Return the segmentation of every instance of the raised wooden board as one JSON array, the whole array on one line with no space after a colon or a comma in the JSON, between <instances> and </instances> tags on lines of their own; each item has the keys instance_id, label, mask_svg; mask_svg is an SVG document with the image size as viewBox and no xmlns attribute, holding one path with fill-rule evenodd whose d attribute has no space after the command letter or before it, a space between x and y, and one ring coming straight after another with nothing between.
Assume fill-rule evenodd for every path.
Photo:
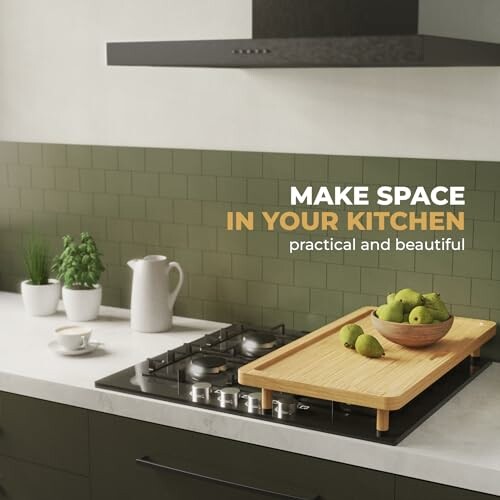
<instances>
[{"instance_id":1,"label":"raised wooden board","mask_svg":"<svg viewBox=\"0 0 500 500\"><path fill-rule=\"evenodd\" d=\"M239 382L245 385L262 388L265 398L269 399L269 391L276 391L363 406L379 410L380 426L388 428L388 417L385 412L400 409L419 394L470 355L477 355L480 348L495 335L496 324L490 321L459 317L455 317L453 326L448 334L436 344L423 348L413 349L395 344L385 339L373 329L370 316L375 307L364 307L240 368L239 373ZM343 346L337 336L342 325L356 323L362 326L365 332L376 336L386 351L386 356L379 359L368 359Z\"/></svg>"}]
</instances>

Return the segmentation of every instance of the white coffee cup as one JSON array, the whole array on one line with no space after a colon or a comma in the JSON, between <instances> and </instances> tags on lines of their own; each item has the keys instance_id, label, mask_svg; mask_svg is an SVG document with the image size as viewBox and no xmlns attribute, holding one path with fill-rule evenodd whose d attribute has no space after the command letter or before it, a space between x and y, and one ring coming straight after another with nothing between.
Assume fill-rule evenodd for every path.
<instances>
[{"instance_id":1,"label":"white coffee cup","mask_svg":"<svg viewBox=\"0 0 500 500\"><path fill-rule=\"evenodd\" d=\"M72 351L84 349L88 346L92 332L92 328L76 325L68 325L55 329L55 336L56 340L60 346L67 350Z\"/></svg>"}]
</instances>

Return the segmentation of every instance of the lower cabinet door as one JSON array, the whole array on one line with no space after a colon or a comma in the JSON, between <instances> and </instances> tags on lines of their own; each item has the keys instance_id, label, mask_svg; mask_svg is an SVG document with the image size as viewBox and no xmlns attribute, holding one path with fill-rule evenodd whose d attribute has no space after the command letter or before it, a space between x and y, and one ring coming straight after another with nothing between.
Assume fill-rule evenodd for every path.
<instances>
[{"instance_id":1,"label":"lower cabinet door","mask_svg":"<svg viewBox=\"0 0 500 500\"><path fill-rule=\"evenodd\" d=\"M262 500L266 498L306 500L358 500L362 498L373 500L385 500L394 498L394 479L391 475L233 441L103 414L90 413L91 487L93 500L123 500L143 498L154 498L160 500L199 500L203 498L223 500Z\"/></svg>"},{"instance_id":2,"label":"lower cabinet door","mask_svg":"<svg viewBox=\"0 0 500 500\"><path fill-rule=\"evenodd\" d=\"M81 476L5 457L0 457L0 499L19 500L90 500L90 487L88 478Z\"/></svg>"},{"instance_id":3,"label":"lower cabinet door","mask_svg":"<svg viewBox=\"0 0 500 500\"><path fill-rule=\"evenodd\" d=\"M422 500L424 499L431 500L492 500L500 497L485 494L438 484L409 478L397 477L395 487L396 489L395 500Z\"/></svg>"}]
</instances>

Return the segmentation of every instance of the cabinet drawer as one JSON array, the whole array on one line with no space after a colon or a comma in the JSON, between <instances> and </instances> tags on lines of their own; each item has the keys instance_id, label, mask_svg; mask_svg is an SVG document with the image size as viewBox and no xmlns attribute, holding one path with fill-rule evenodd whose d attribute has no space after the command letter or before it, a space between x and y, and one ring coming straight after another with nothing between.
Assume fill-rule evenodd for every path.
<instances>
[{"instance_id":1,"label":"cabinet drawer","mask_svg":"<svg viewBox=\"0 0 500 500\"><path fill-rule=\"evenodd\" d=\"M216 498L220 500L262 500L266 498L301 498L310 500L319 497L323 500L358 500L363 497L372 500L386 500L394 496L394 476L377 472L205 435L98 413L90 413L91 480L93 500L122 500L152 497L173 500L198 500L202 498ZM148 457L143 462L136 462L143 457ZM257 489L273 493L267 494Z\"/></svg>"},{"instance_id":2,"label":"cabinet drawer","mask_svg":"<svg viewBox=\"0 0 500 500\"><path fill-rule=\"evenodd\" d=\"M395 500L417 500L428 499L451 500L492 500L500 498L500 497L485 494L438 484L409 478L400 477L396 477L396 489Z\"/></svg>"},{"instance_id":3,"label":"cabinet drawer","mask_svg":"<svg viewBox=\"0 0 500 500\"><path fill-rule=\"evenodd\" d=\"M90 500L89 482L88 478L17 460L5 457L0 457L0 498L12 500L61 500L65 499L78 500Z\"/></svg>"},{"instance_id":4,"label":"cabinet drawer","mask_svg":"<svg viewBox=\"0 0 500 500\"><path fill-rule=\"evenodd\" d=\"M8 393L0 393L0 455L7 456L55 468L82 475L88 475L89 466L88 449L88 413L84 410L68 406L16 395Z\"/></svg>"}]
</instances>

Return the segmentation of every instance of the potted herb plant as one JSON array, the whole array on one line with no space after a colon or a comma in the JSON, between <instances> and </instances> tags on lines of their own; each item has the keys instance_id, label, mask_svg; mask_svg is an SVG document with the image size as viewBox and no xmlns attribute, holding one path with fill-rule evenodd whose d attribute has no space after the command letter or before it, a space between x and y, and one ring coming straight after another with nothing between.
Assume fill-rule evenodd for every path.
<instances>
[{"instance_id":1,"label":"potted herb plant","mask_svg":"<svg viewBox=\"0 0 500 500\"><path fill-rule=\"evenodd\" d=\"M24 305L27 312L32 316L49 316L56 312L60 296L60 282L56 279L50 279L50 261L48 245L44 240L37 238L32 238L24 250L24 261L27 274L29 278L21 283L21 292Z\"/></svg>"},{"instance_id":2,"label":"potted herb plant","mask_svg":"<svg viewBox=\"0 0 500 500\"><path fill-rule=\"evenodd\" d=\"M62 291L63 300L67 316L72 321L89 321L97 318L102 299L102 288L98 281L104 269L101 259L101 255L98 250L95 241L89 233L83 232L80 237L80 243L75 242L71 236L67 235L63 237L63 252L54 259L53 269L64 285Z\"/></svg>"}]
</instances>

